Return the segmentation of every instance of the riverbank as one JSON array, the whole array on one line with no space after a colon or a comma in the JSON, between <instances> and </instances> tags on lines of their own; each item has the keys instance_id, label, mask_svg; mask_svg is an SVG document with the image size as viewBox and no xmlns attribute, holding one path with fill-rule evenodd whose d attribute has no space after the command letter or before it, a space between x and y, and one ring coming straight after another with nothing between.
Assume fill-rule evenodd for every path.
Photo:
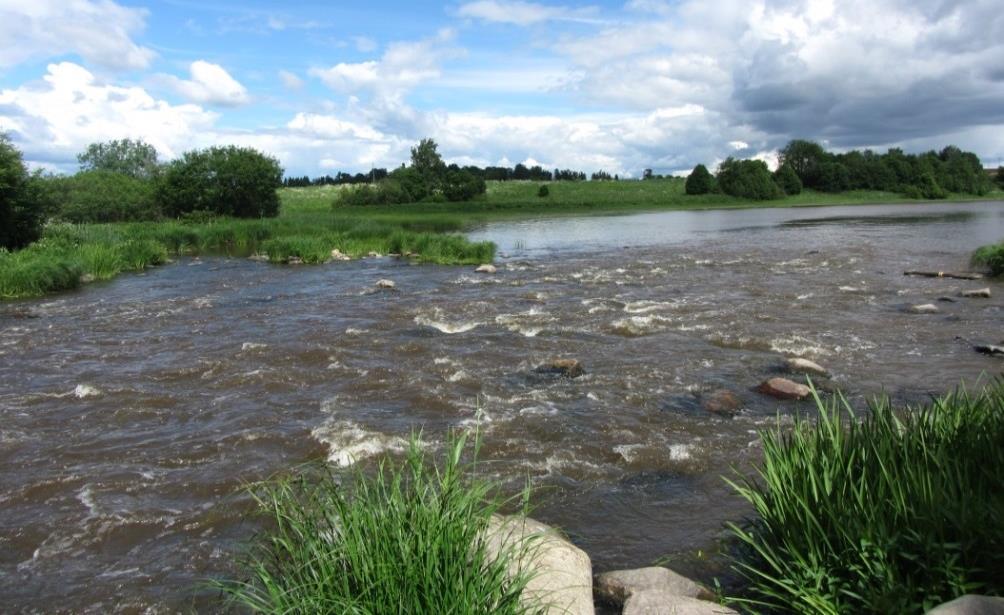
<instances>
[{"instance_id":1,"label":"riverbank","mask_svg":"<svg viewBox=\"0 0 1004 615\"><path fill-rule=\"evenodd\" d=\"M389 206L349 207L338 205L339 186L280 189L281 212L278 217L258 220L214 219L109 224L47 225L41 240L26 249L12 253L0 253L0 300L34 297L75 288L91 282L111 279L123 272L138 271L164 263L176 255L214 253L245 257L253 255L277 264L314 264L375 254L401 254L420 262L452 265L491 262L496 247L486 242L471 242L460 234L488 221L544 216L601 215L654 211L804 207L932 202L911 200L895 193L860 191L832 194L809 191L772 201L750 201L719 194L686 196L681 178L644 181L598 182L551 182L547 197L538 197L538 182L490 182L485 199L460 203L425 203ZM1004 193L996 192L983 196L953 195L951 201L1000 200Z\"/></svg>"}]
</instances>

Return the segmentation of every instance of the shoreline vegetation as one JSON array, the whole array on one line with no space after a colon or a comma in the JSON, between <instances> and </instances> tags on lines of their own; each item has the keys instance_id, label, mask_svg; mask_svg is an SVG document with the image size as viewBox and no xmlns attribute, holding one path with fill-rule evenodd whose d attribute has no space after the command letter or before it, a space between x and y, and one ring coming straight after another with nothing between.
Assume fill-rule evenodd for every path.
<instances>
[{"instance_id":1,"label":"shoreline vegetation","mask_svg":"<svg viewBox=\"0 0 1004 615\"><path fill-rule=\"evenodd\" d=\"M13 252L0 251L0 299L30 298L76 288L85 283L110 279L123 272L140 271L182 255L216 254L244 257L259 254L271 263L323 263L332 260L332 249L354 259L371 254L411 254L419 262L449 265L475 265L493 261L495 245L469 241L460 234L488 221L543 216L594 215L722 209L811 207L932 202L881 191L818 192L809 190L777 200L756 201L720 194L686 195L681 177L641 181L599 182L550 182L547 199L538 197L540 183L528 181L488 182L486 196L474 201L360 206L340 205L338 199L345 186L287 187L277 191L281 204L278 217L246 219L192 215L175 220L81 224L51 222L43 228L41 238L27 247ZM982 196L950 195L953 202L1004 200L1004 192L996 191Z\"/></svg>"},{"instance_id":2,"label":"shoreline vegetation","mask_svg":"<svg viewBox=\"0 0 1004 615\"><path fill-rule=\"evenodd\" d=\"M736 577L716 592L698 592L695 597L754 612L850 614L855 613L920 613L966 594L1004 594L1004 528L998 521L1004 517L1004 380L995 380L973 394L961 388L920 407L893 407L886 399L873 400L866 412L856 413L839 392L824 400L813 390L816 416L759 431L763 458L750 473L726 480L751 507L748 519L727 524L728 535L714 557ZM238 580L213 581L232 606L263 613L310 612L379 612L389 604L402 605L401 612L531 613L548 603L548 594L531 594L539 603L526 602L527 584L543 571L517 562L535 562L533 543L519 543L497 553L485 548L491 519L503 503L499 485L477 474L477 441L473 445L473 461L466 462L465 438L453 435L446 441L444 461L437 465L424 455L415 438L401 461L386 457L369 471L357 467L341 478L325 470L260 485L253 495L269 527L249 543ZM530 492L526 489L511 500L527 514ZM600 574L592 599L607 600Z\"/></svg>"}]
</instances>

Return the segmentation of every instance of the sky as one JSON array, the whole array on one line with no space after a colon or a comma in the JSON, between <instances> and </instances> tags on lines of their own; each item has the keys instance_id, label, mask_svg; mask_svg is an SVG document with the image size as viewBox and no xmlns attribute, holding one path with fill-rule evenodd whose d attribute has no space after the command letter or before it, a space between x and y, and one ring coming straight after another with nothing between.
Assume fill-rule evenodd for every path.
<instances>
[{"instance_id":1,"label":"sky","mask_svg":"<svg viewBox=\"0 0 1004 615\"><path fill-rule=\"evenodd\" d=\"M701 162L712 167L729 155L776 161L776 150L795 137L817 140L832 150L899 147L918 152L952 144L977 153L988 167L1004 161L1004 12L997 1L893 0L646 0L562 4L515 0L352 2L0 0L0 130L10 135L33 167L73 173L77 156L89 143L123 138L144 139L167 161L188 150L223 144L255 147L278 157L289 175L320 175L399 166L419 139L433 137L447 162L482 165L533 164L638 177L648 167L659 173L682 173Z\"/></svg>"}]
</instances>

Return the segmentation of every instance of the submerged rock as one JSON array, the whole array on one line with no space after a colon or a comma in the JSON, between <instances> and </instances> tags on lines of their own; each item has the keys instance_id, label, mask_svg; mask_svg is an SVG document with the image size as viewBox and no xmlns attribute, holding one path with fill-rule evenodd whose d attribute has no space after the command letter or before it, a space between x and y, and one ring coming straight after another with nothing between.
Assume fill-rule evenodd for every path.
<instances>
[{"instance_id":1,"label":"submerged rock","mask_svg":"<svg viewBox=\"0 0 1004 615\"><path fill-rule=\"evenodd\" d=\"M586 553L559 535L553 528L529 518L516 516L507 517L493 515L487 531L487 549L489 557L495 557L505 549L525 547L529 556L514 564L530 571L533 575L524 592L523 599L529 602L536 600L544 604L546 613L574 615L591 615L595 613L593 602L591 561ZM520 569L510 569L510 574L517 574Z\"/></svg>"},{"instance_id":2,"label":"submerged rock","mask_svg":"<svg viewBox=\"0 0 1004 615\"><path fill-rule=\"evenodd\" d=\"M736 610L711 602L683 596L675 595L665 591L647 591L634 594L624 603L622 615L739 615Z\"/></svg>"},{"instance_id":3,"label":"submerged rock","mask_svg":"<svg viewBox=\"0 0 1004 615\"><path fill-rule=\"evenodd\" d=\"M491 264L482 264L475 269L475 273L482 273L493 274L497 272L497 268Z\"/></svg>"},{"instance_id":4,"label":"submerged rock","mask_svg":"<svg viewBox=\"0 0 1004 615\"><path fill-rule=\"evenodd\" d=\"M764 381L756 390L760 393L780 399L786 399L801 400L811 395L811 390L808 386L794 382L788 379L775 377Z\"/></svg>"},{"instance_id":5,"label":"submerged rock","mask_svg":"<svg viewBox=\"0 0 1004 615\"><path fill-rule=\"evenodd\" d=\"M730 417L734 415L738 410L742 408L742 402L736 394L726 389L720 389L715 391L705 398L702 403L702 407L709 412Z\"/></svg>"},{"instance_id":6,"label":"submerged rock","mask_svg":"<svg viewBox=\"0 0 1004 615\"><path fill-rule=\"evenodd\" d=\"M665 567L648 567L636 569L607 572L597 576L595 582L595 592L596 596L615 605L623 605L628 598L640 592L653 591L666 592L673 595L706 600L713 600L715 595L703 586Z\"/></svg>"},{"instance_id":7,"label":"submerged rock","mask_svg":"<svg viewBox=\"0 0 1004 615\"><path fill-rule=\"evenodd\" d=\"M376 282L375 286L378 288L387 289L393 289L396 285L394 281L387 279L381 279Z\"/></svg>"},{"instance_id":8,"label":"submerged rock","mask_svg":"<svg viewBox=\"0 0 1004 615\"><path fill-rule=\"evenodd\" d=\"M972 594L968 594L942 604L928 611L926 615L1004 615L1004 598Z\"/></svg>"},{"instance_id":9,"label":"submerged rock","mask_svg":"<svg viewBox=\"0 0 1004 615\"><path fill-rule=\"evenodd\" d=\"M914 314L934 314L940 312L939 308L933 304L927 303L929 304L924 304L916 305L909 307L907 311Z\"/></svg>"},{"instance_id":10,"label":"submerged rock","mask_svg":"<svg viewBox=\"0 0 1004 615\"><path fill-rule=\"evenodd\" d=\"M991 293L990 288L986 287L981 289L966 290L961 292L959 296L966 298L991 298Z\"/></svg>"},{"instance_id":11,"label":"submerged rock","mask_svg":"<svg viewBox=\"0 0 1004 615\"><path fill-rule=\"evenodd\" d=\"M555 359L547 363L541 365L536 368L536 373L553 374L570 378L577 378L585 373L583 366L577 359Z\"/></svg>"},{"instance_id":12,"label":"submerged rock","mask_svg":"<svg viewBox=\"0 0 1004 615\"><path fill-rule=\"evenodd\" d=\"M829 377L829 371L818 364L810 360L802 358L790 358L786 360L786 366L789 371L793 372L813 375L825 377Z\"/></svg>"}]
</instances>

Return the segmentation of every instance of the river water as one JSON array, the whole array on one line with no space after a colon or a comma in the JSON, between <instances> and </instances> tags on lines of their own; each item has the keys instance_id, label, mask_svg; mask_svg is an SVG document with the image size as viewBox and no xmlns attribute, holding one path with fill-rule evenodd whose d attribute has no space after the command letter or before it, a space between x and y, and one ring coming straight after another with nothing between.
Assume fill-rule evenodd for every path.
<instances>
[{"instance_id":1,"label":"river water","mask_svg":"<svg viewBox=\"0 0 1004 615\"><path fill-rule=\"evenodd\" d=\"M827 366L854 403L883 392L909 403L1001 370L1001 360L976 354L965 340L998 343L1004 338L1004 284L904 277L904 269L963 270L974 246L1004 239L1004 203L840 207L836 208L682 212L492 223L471 235L494 240L502 252L495 275L475 274L470 267L418 266L386 258L310 267L276 266L241 259L194 258L64 295L0 306L0 603L3 611L158 612L211 609L212 593L199 587L206 579L229 573L233 555L256 529L240 486L309 460L323 458L342 466L401 448L416 428L434 451L450 428L480 426L487 469L516 489L528 478L536 489L536 517L564 528L602 570L672 558L684 572L703 573L698 551L713 550L726 522L746 512L720 478L757 460L756 430L812 409L807 402L780 402L751 391L787 356L806 357ZM744 407L732 418L704 411L701 399L723 387L740 396ZM553 358L579 358L587 374L574 380L537 375L533 368ZM994 298L937 302L969 288L990 285ZM906 314L907 305L936 302L940 314ZM395 290L376 290L380 278L394 280Z\"/></svg>"}]
</instances>

